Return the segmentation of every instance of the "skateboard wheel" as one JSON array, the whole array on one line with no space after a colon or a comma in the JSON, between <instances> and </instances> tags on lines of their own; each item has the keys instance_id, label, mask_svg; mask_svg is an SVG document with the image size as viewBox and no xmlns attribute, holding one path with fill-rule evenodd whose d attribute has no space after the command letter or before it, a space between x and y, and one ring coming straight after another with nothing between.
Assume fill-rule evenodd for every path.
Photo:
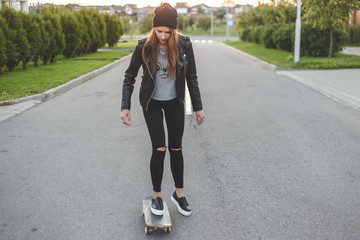
<instances>
[{"instance_id":1,"label":"skateboard wheel","mask_svg":"<svg viewBox=\"0 0 360 240\"><path fill-rule=\"evenodd\" d=\"M150 232L150 231L149 227L145 227L145 234L149 234Z\"/></svg>"},{"instance_id":2,"label":"skateboard wheel","mask_svg":"<svg viewBox=\"0 0 360 240\"><path fill-rule=\"evenodd\" d=\"M171 232L171 227L170 227L166 229L166 232L169 233Z\"/></svg>"}]
</instances>

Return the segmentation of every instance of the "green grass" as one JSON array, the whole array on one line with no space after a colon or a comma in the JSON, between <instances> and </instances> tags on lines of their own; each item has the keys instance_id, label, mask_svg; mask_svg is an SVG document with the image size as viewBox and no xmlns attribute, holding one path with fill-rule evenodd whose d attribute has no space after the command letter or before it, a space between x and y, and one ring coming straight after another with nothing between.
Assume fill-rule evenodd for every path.
<instances>
[{"instance_id":1,"label":"green grass","mask_svg":"<svg viewBox=\"0 0 360 240\"><path fill-rule=\"evenodd\" d=\"M45 66L41 64L37 69L32 62L28 64L28 69L24 70L20 65L12 72L4 71L0 76L0 94L5 93L9 95L15 99L40 93L65 83L82 75L97 69L131 53L131 51L117 50L111 51L100 51L95 53L83 55L75 58L67 59L62 56L58 56L55 63L50 63Z\"/></svg>"},{"instance_id":2,"label":"green grass","mask_svg":"<svg viewBox=\"0 0 360 240\"><path fill-rule=\"evenodd\" d=\"M294 64L293 53L280 50L272 49L266 49L263 45L254 43L250 43L241 41L224 41L224 43L229 45L256 57L262 60L275 65L282 68L310 69L332 69L355 68L360 68L360 56L347 55L340 53L336 53L333 58L323 57L300 57L300 64Z\"/></svg>"},{"instance_id":3,"label":"green grass","mask_svg":"<svg viewBox=\"0 0 360 240\"><path fill-rule=\"evenodd\" d=\"M138 41L136 40L131 40L133 41L127 40L129 42L124 42L118 43L113 47L109 49L134 49ZM109 48L108 44L107 44L103 47L105 48Z\"/></svg>"}]
</instances>

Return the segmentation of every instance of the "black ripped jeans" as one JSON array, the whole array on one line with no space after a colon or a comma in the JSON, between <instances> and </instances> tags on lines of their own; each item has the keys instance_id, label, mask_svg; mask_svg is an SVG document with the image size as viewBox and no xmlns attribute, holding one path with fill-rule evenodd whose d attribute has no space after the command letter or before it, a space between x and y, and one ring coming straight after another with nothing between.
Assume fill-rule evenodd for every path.
<instances>
[{"instance_id":1,"label":"black ripped jeans","mask_svg":"<svg viewBox=\"0 0 360 240\"><path fill-rule=\"evenodd\" d=\"M170 154L170 165L176 188L183 188L183 178L184 164L182 150L182 140L184 129L184 105L180 103L178 99L177 98L167 101L159 101L152 99L151 100L147 111L143 110L144 115L152 143L152 154L150 164L150 169L153 187L153 192L161 192L161 184L163 175L165 151L156 150L159 148L166 147L165 140L164 119L163 112L165 115L165 119L167 127L168 137L168 147ZM181 149L177 151L171 149Z\"/></svg>"}]
</instances>

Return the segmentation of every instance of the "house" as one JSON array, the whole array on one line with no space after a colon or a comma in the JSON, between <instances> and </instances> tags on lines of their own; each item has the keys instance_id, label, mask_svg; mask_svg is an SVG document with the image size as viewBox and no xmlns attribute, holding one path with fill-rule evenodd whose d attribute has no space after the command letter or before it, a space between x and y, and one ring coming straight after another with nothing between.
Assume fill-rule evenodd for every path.
<instances>
[{"instance_id":1,"label":"house","mask_svg":"<svg viewBox=\"0 0 360 240\"><path fill-rule=\"evenodd\" d=\"M351 15L349 20L348 25L359 25L360 27L360 10L355 9Z\"/></svg>"},{"instance_id":2,"label":"house","mask_svg":"<svg viewBox=\"0 0 360 240\"><path fill-rule=\"evenodd\" d=\"M240 13L246 12L253 8L253 6L248 4L244 5L238 4L234 7L234 14L242 14Z\"/></svg>"},{"instance_id":3,"label":"house","mask_svg":"<svg viewBox=\"0 0 360 240\"><path fill-rule=\"evenodd\" d=\"M125 5L124 6L125 10L125 14L129 16L131 16L136 15L137 11L137 4L127 4Z\"/></svg>"},{"instance_id":4,"label":"house","mask_svg":"<svg viewBox=\"0 0 360 240\"><path fill-rule=\"evenodd\" d=\"M4 6L6 6L15 9L16 11L29 12L28 1L28 0L1 0L0 9Z\"/></svg>"},{"instance_id":5,"label":"house","mask_svg":"<svg viewBox=\"0 0 360 240\"><path fill-rule=\"evenodd\" d=\"M191 10L191 8L187 2L178 2L174 8L176 9L178 14L182 14L187 15Z\"/></svg>"},{"instance_id":6,"label":"house","mask_svg":"<svg viewBox=\"0 0 360 240\"><path fill-rule=\"evenodd\" d=\"M80 11L80 6L77 4L68 4L66 5L64 6L72 11Z\"/></svg>"},{"instance_id":7,"label":"house","mask_svg":"<svg viewBox=\"0 0 360 240\"><path fill-rule=\"evenodd\" d=\"M154 12L155 8L155 7L148 6L146 7L140 8L137 13L137 17L138 21L141 21L146 14L150 12Z\"/></svg>"},{"instance_id":8,"label":"house","mask_svg":"<svg viewBox=\"0 0 360 240\"><path fill-rule=\"evenodd\" d=\"M204 4L198 4L200 5L196 5L192 7L191 8L191 13L194 14L209 14L211 11L210 7Z\"/></svg>"},{"instance_id":9,"label":"house","mask_svg":"<svg viewBox=\"0 0 360 240\"><path fill-rule=\"evenodd\" d=\"M100 8L99 9L99 13L101 13L113 15L115 14L115 9L113 7L109 6L105 6Z\"/></svg>"}]
</instances>

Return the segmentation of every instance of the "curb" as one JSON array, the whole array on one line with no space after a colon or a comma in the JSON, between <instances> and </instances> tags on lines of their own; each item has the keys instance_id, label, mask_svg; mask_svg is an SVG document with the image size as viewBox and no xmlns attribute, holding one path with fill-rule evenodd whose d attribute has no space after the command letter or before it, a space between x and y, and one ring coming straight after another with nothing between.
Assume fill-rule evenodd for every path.
<instances>
[{"instance_id":1,"label":"curb","mask_svg":"<svg viewBox=\"0 0 360 240\"><path fill-rule=\"evenodd\" d=\"M293 71L299 70L300 69L282 68L278 67L275 65L271 64L251 55L240 50L223 43L224 42L217 42L225 47L234 51L264 66L273 71L277 74L288 78L296 81L311 89L316 91L323 95L330 98L343 104L351 107L357 110L360 110L360 104L358 99L339 90L332 88L328 86L322 85L315 83L310 79L305 79L301 77L290 73Z\"/></svg>"},{"instance_id":2,"label":"curb","mask_svg":"<svg viewBox=\"0 0 360 240\"><path fill-rule=\"evenodd\" d=\"M2 106L0 108L0 123L33 107L45 101L55 97L99 75L113 68L123 62L131 58L132 54L130 54L100 68L94 70L90 72L63 84L39 94L29 96L13 100L5 101L5 103L11 103L13 104Z\"/></svg>"},{"instance_id":3,"label":"curb","mask_svg":"<svg viewBox=\"0 0 360 240\"><path fill-rule=\"evenodd\" d=\"M5 103L15 103L15 104L24 102L29 101L45 101L61 94L97 76L105 72L118 65L124 61L131 57L132 54L130 54L124 57L100 68L88 73L81 76L63 84L39 94L33 95L30 96L17 99L5 101Z\"/></svg>"}]
</instances>

